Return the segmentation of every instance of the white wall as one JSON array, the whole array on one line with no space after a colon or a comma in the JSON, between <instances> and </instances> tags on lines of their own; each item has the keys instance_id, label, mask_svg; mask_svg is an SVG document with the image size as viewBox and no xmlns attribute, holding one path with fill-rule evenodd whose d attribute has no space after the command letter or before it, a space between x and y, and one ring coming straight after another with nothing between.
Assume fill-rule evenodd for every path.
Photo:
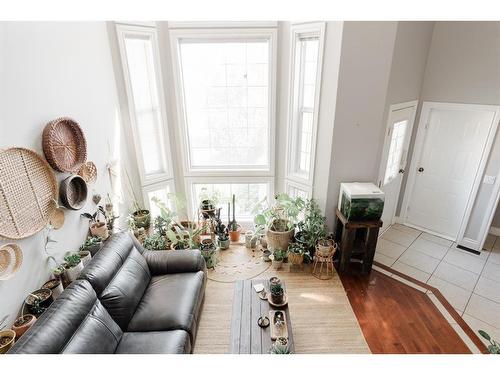
<instances>
[{"instance_id":1,"label":"white wall","mask_svg":"<svg viewBox=\"0 0 500 375\"><path fill-rule=\"evenodd\" d=\"M60 260L67 251L76 251L86 236L88 222L80 218L80 213L96 209L91 199L92 193L97 192L104 197L110 186L105 166L112 154L124 152L120 129L119 113L105 22L79 23L48 22L44 23L14 22L0 22L0 148L19 146L30 148L41 154L41 134L46 123L59 116L70 116L78 121L86 134L88 149L88 159L96 164L98 171L98 180L91 188L86 206L80 211L65 211L65 224L61 229L53 232L53 238L59 242L49 245L48 252ZM48 278L53 268L44 251L45 234L41 233L15 242L23 249L24 259L21 269L9 280L0 282L0 321L6 316L5 325L10 327L18 312L27 293L40 287ZM65 175L57 173L60 181ZM11 241L1 240L1 245ZM110 144L111 152L107 149Z\"/></svg>"},{"instance_id":2,"label":"white wall","mask_svg":"<svg viewBox=\"0 0 500 375\"><path fill-rule=\"evenodd\" d=\"M429 101L500 105L500 22L436 22L422 90L422 101ZM490 201L493 185L483 185L480 188L466 233L466 237L475 238L479 227L486 218L484 212ZM497 134L486 170L484 174L497 176L500 171L500 140ZM500 226L500 212L497 212L497 222Z\"/></svg>"},{"instance_id":3,"label":"white wall","mask_svg":"<svg viewBox=\"0 0 500 375\"><path fill-rule=\"evenodd\" d=\"M370 182L375 182L378 174L378 163L380 148L380 138L384 128L384 113L397 27L397 22L344 22L337 97L333 130L333 142L331 152L331 166L329 178L326 212L329 227L333 226L334 211L336 206L341 182L363 181ZM329 157L328 153L323 157Z\"/></svg>"}]
</instances>

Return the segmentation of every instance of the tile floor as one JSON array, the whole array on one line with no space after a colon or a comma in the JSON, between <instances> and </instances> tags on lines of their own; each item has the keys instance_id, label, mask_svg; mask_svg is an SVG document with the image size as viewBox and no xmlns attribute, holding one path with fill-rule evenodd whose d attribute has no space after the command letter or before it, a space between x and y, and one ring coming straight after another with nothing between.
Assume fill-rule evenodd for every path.
<instances>
[{"instance_id":1,"label":"tile floor","mask_svg":"<svg viewBox=\"0 0 500 375\"><path fill-rule=\"evenodd\" d=\"M440 238L400 224L395 224L384 233L379 239L375 256L375 260L416 279L438 288L474 331L482 329L500 341L500 237L489 235L487 239L483 250L479 256L463 250L457 249L452 241Z\"/></svg>"}]
</instances>

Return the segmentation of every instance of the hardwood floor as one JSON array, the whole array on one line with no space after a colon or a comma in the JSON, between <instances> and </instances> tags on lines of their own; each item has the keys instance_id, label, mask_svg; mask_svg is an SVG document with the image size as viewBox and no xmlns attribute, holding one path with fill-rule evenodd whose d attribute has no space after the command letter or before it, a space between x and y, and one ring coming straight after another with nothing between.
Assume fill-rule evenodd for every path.
<instances>
[{"instance_id":1,"label":"hardwood floor","mask_svg":"<svg viewBox=\"0 0 500 375\"><path fill-rule=\"evenodd\" d=\"M361 275L354 267L346 274L342 274L340 277L364 335L372 353L386 354L419 353L435 353L462 354L471 352L425 293L419 291L372 269L371 275Z\"/></svg>"}]
</instances>

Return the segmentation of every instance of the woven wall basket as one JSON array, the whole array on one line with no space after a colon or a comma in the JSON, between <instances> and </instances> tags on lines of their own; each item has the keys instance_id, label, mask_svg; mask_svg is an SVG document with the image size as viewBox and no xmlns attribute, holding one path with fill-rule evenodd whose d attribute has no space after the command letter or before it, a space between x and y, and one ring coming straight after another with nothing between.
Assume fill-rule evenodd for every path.
<instances>
[{"instance_id":1,"label":"woven wall basket","mask_svg":"<svg viewBox=\"0 0 500 375\"><path fill-rule=\"evenodd\" d=\"M42 145L45 156L50 165L56 170L62 172L76 172L86 160L87 152L86 140L83 132L77 122L70 118L66 117L62 117L49 122L45 127L42 138Z\"/></svg>"},{"instance_id":2,"label":"woven wall basket","mask_svg":"<svg viewBox=\"0 0 500 375\"><path fill-rule=\"evenodd\" d=\"M20 247L15 244L11 243L0 247L0 280L6 280L12 277L19 269L22 263L23 259L23 255Z\"/></svg>"},{"instance_id":3,"label":"woven wall basket","mask_svg":"<svg viewBox=\"0 0 500 375\"><path fill-rule=\"evenodd\" d=\"M43 158L33 151L22 148L11 148L0 151L0 236L12 239L20 239L33 235L45 227L49 220L57 198L58 188L55 176L51 168Z\"/></svg>"},{"instance_id":4,"label":"woven wall basket","mask_svg":"<svg viewBox=\"0 0 500 375\"><path fill-rule=\"evenodd\" d=\"M81 176L77 175L72 175L67 178L61 182L60 189L60 197L62 202L66 208L74 210L78 210L82 208L86 202L88 191L87 185L85 181Z\"/></svg>"},{"instance_id":5,"label":"woven wall basket","mask_svg":"<svg viewBox=\"0 0 500 375\"><path fill-rule=\"evenodd\" d=\"M96 181L97 177L97 169L94 163L90 161L87 161L79 168L78 173L87 183L92 183Z\"/></svg>"}]
</instances>

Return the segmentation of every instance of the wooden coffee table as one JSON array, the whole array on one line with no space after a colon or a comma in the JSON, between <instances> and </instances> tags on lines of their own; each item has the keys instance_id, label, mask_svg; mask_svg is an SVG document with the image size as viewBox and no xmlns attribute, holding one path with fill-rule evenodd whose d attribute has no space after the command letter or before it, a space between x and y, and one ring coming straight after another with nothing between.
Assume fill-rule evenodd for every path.
<instances>
[{"instance_id":1,"label":"wooden coffee table","mask_svg":"<svg viewBox=\"0 0 500 375\"><path fill-rule=\"evenodd\" d=\"M269 280L264 280L241 280L236 282L235 286L231 326L230 353L235 354L267 354L273 342L270 335L270 326L262 329L258 324L258 319L263 315L269 316L269 310L281 310L285 312L288 331L289 350L293 354L294 346L292 328L288 306L280 308L272 306L265 300L260 299L258 294L254 290L253 285L261 283L269 293ZM286 292L286 288L283 282L283 287Z\"/></svg>"}]
</instances>

